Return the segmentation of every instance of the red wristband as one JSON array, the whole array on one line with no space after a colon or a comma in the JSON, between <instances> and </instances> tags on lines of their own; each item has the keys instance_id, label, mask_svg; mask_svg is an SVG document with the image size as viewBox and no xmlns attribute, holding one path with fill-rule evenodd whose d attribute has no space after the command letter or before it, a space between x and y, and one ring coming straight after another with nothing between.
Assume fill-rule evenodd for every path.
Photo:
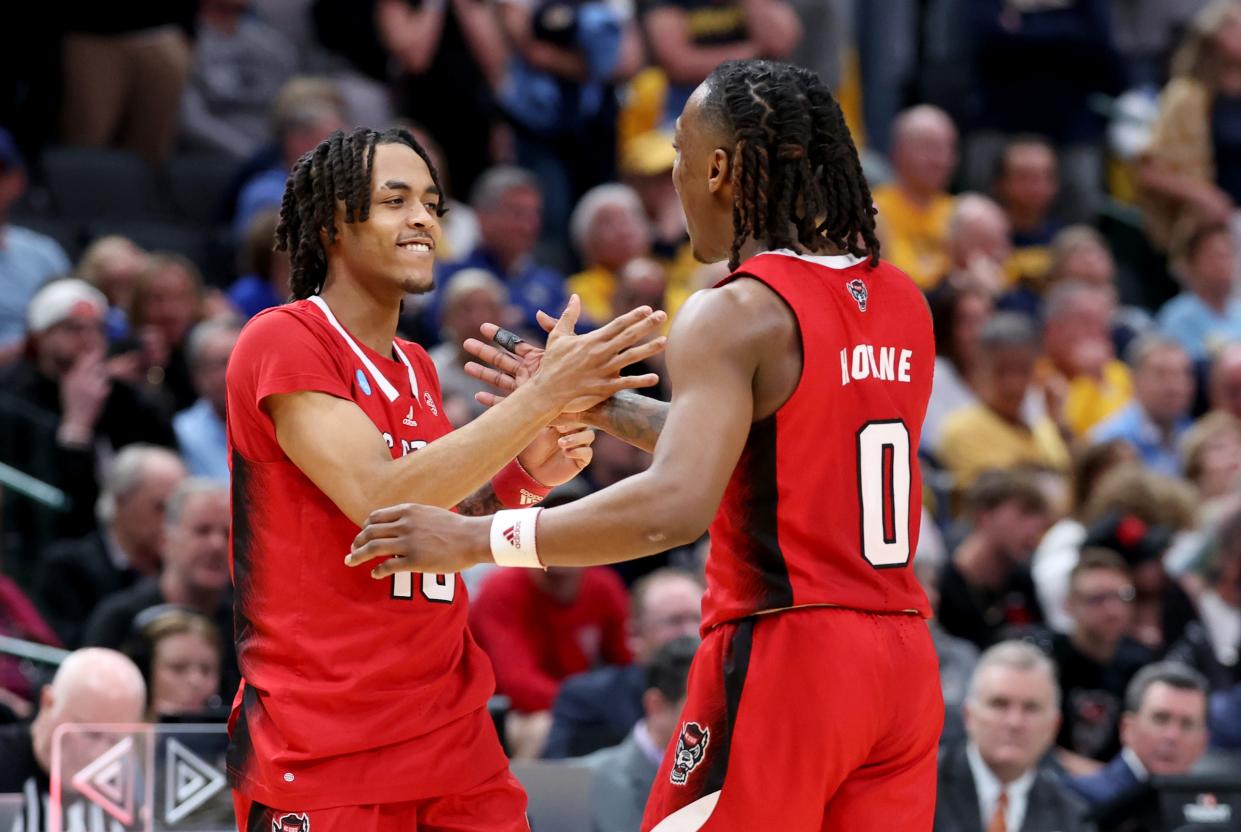
<instances>
[{"instance_id":1,"label":"red wristband","mask_svg":"<svg viewBox=\"0 0 1241 832\"><path fill-rule=\"evenodd\" d=\"M527 472L516 458L493 477L491 483L497 498L507 507L526 507L536 505L546 498L552 489L540 483Z\"/></svg>"}]
</instances>

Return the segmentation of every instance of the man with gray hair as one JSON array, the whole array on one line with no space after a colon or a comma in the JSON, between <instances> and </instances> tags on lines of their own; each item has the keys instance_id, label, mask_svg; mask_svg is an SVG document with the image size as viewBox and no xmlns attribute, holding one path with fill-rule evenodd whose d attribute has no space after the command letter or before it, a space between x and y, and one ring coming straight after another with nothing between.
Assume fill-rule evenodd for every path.
<instances>
[{"instance_id":1,"label":"man with gray hair","mask_svg":"<svg viewBox=\"0 0 1241 832\"><path fill-rule=\"evenodd\" d=\"M651 251L652 231L637 193L627 185L610 183L597 186L584 194L574 209L570 219L570 237L584 265L584 270L572 276L568 283L569 292L578 294L582 301L584 313L598 325L613 318L613 301L618 284L619 272L632 260L649 255ZM662 298L655 308L662 308Z\"/></svg>"},{"instance_id":2,"label":"man with gray hair","mask_svg":"<svg viewBox=\"0 0 1241 832\"><path fill-rule=\"evenodd\" d=\"M145 622L154 608L171 605L202 614L214 621L224 639L225 651L221 663L220 695L230 702L239 682L233 634L232 596L228 552L230 515L229 494L226 486L206 478L189 478L174 492L166 507L163 570L159 575L146 578L128 589L115 593L101 601L85 628L83 641L90 645L119 648L129 641L140 621Z\"/></svg>"},{"instance_id":3,"label":"man with gray hair","mask_svg":"<svg viewBox=\"0 0 1241 832\"><path fill-rule=\"evenodd\" d=\"M445 408L454 426L458 427L480 415L486 408L475 399L476 392L492 391L490 386L466 373L464 365L473 358L462 349L465 338L479 337L481 324L489 322L504 322L512 310L507 305L508 293L503 283L487 270L470 268L457 272L451 284L443 293L441 312L441 336L444 342L429 351L439 377Z\"/></svg>"},{"instance_id":4,"label":"man with gray hair","mask_svg":"<svg viewBox=\"0 0 1241 832\"><path fill-rule=\"evenodd\" d=\"M172 421L181 452L191 475L211 478L227 485L229 477L225 424L226 395L225 376L229 357L240 333L240 326L231 319L213 319L197 324L189 335L187 354L193 382L199 397L194 404L177 414Z\"/></svg>"},{"instance_id":5,"label":"man with gray hair","mask_svg":"<svg viewBox=\"0 0 1241 832\"><path fill-rule=\"evenodd\" d=\"M1137 339L1128 349L1127 361L1133 373L1134 401L1098 426L1090 433L1091 442L1098 443L1119 439L1127 440L1137 451L1142 461L1149 467L1160 474L1175 476L1181 473L1180 442L1192 423L1190 413L1195 393L1195 376L1191 358L1181 345L1167 336L1150 333Z\"/></svg>"},{"instance_id":6,"label":"man with gray hair","mask_svg":"<svg viewBox=\"0 0 1241 832\"><path fill-rule=\"evenodd\" d=\"M0 727L0 793L17 793L23 795L23 820L14 830L40 830L48 827L44 819L52 765L52 751L57 729L64 725L83 724L103 724L126 725L141 722L146 708L146 688L142 675L131 660L112 649L86 648L70 654L60 666L51 683L41 690L38 716L30 723L18 723ZM62 771L77 771L107 749L116 738L107 734L79 734L62 740ZM101 816L97 828L103 829Z\"/></svg>"},{"instance_id":7,"label":"man with gray hair","mask_svg":"<svg viewBox=\"0 0 1241 832\"><path fill-rule=\"evenodd\" d=\"M1004 267L1012 253L1009 221L1002 208L993 199L978 193L965 193L957 197L948 221L947 243L951 272L948 279L955 283L979 289L993 296L1001 294L1007 287Z\"/></svg>"},{"instance_id":8,"label":"man with gray hair","mask_svg":"<svg viewBox=\"0 0 1241 832\"><path fill-rule=\"evenodd\" d=\"M428 306L428 324L433 332L438 332L441 306L447 290L458 272L468 269L483 269L498 279L507 287L509 302L520 310L522 324L535 332L541 332L535 313L540 310L552 315L559 315L567 300L562 274L535 261L535 252L542 228L543 195L539 181L530 171L514 166L502 165L487 169L475 184L469 201L479 221L480 242L475 250L462 260L444 267L437 273L438 291Z\"/></svg>"},{"instance_id":9,"label":"man with gray hair","mask_svg":"<svg viewBox=\"0 0 1241 832\"><path fill-rule=\"evenodd\" d=\"M1147 782L1151 776L1182 775L1189 773L1205 752L1208 742L1207 717L1207 683L1200 673L1182 664L1166 661L1147 666L1136 674L1126 690L1125 711L1121 723L1122 750L1106 767L1096 773L1072 779L1069 785L1093 806L1097 816L1106 817L1109 823L1126 819L1138 820L1157 815L1156 799Z\"/></svg>"},{"instance_id":10,"label":"man with gray hair","mask_svg":"<svg viewBox=\"0 0 1241 832\"><path fill-rule=\"evenodd\" d=\"M1072 832L1089 829L1083 821L1086 806L1047 770L1040 767L1040 761L1052 746L1060 721L1060 693L1052 661L1038 648L1023 641L1005 641L983 652L971 679L964 708L967 743L941 754L934 831L941 832Z\"/></svg>"},{"instance_id":11,"label":"man with gray hair","mask_svg":"<svg viewBox=\"0 0 1241 832\"><path fill-rule=\"evenodd\" d=\"M98 529L85 537L53 544L40 556L35 595L50 624L68 647L79 646L85 620L105 596L132 586L141 578L157 574L161 566L165 502L186 476L185 467L174 452L155 445L139 443L125 447L115 458L96 506Z\"/></svg>"}]
</instances>

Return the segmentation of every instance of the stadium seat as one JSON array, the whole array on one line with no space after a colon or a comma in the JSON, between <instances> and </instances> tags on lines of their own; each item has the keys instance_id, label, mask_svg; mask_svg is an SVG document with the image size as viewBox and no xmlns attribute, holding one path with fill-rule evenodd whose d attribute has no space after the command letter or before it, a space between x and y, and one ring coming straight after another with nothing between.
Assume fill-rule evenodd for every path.
<instances>
[{"instance_id":1,"label":"stadium seat","mask_svg":"<svg viewBox=\"0 0 1241 832\"><path fill-rule=\"evenodd\" d=\"M140 157L126 151L93 148L58 147L47 150L42 157L44 179L57 214L63 218L87 221L99 219L167 219L172 211L171 201L167 197L155 170Z\"/></svg>"},{"instance_id":2,"label":"stadium seat","mask_svg":"<svg viewBox=\"0 0 1241 832\"><path fill-rule=\"evenodd\" d=\"M208 154L185 154L170 158L165 170L168 187L175 209L183 219L206 224L212 224L220 214L221 204L239 167L237 162L231 158Z\"/></svg>"},{"instance_id":3,"label":"stadium seat","mask_svg":"<svg viewBox=\"0 0 1241 832\"><path fill-rule=\"evenodd\" d=\"M64 219L37 214L27 214L23 213L12 216L12 223L50 237L58 243L71 261L76 262L83 249L83 225L76 220Z\"/></svg>"}]
</instances>

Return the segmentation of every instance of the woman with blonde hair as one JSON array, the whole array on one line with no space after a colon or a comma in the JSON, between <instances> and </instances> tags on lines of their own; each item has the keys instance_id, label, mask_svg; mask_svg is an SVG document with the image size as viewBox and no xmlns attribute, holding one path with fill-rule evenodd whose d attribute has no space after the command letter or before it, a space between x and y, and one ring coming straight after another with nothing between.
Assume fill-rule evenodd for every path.
<instances>
[{"instance_id":1,"label":"woman with blonde hair","mask_svg":"<svg viewBox=\"0 0 1241 832\"><path fill-rule=\"evenodd\" d=\"M1139 198L1146 215L1147 229L1154 242L1166 249L1179 225L1203 221L1231 223L1237 204L1241 202L1241 0L1214 0L1197 15L1172 60L1172 78L1161 93L1159 113L1152 128L1150 142L1138 159Z\"/></svg>"}]
</instances>

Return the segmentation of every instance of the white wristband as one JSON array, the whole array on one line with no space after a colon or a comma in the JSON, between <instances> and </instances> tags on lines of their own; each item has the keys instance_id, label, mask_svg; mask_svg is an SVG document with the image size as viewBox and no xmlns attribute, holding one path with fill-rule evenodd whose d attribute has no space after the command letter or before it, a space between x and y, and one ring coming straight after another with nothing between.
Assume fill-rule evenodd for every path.
<instances>
[{"instance_id":1,"label":"white wristband","mask_svg":"<svg viewBox=\"0 0 1241 832\"><path fill-rule=\"evenodd\" d=\"M490 549L495 563L499 566L533 568L545 568L538 557L536 536L538 516L543 509L536 507L498 511L494 516L490 531Z\"/></svg>"}]
</instances>

